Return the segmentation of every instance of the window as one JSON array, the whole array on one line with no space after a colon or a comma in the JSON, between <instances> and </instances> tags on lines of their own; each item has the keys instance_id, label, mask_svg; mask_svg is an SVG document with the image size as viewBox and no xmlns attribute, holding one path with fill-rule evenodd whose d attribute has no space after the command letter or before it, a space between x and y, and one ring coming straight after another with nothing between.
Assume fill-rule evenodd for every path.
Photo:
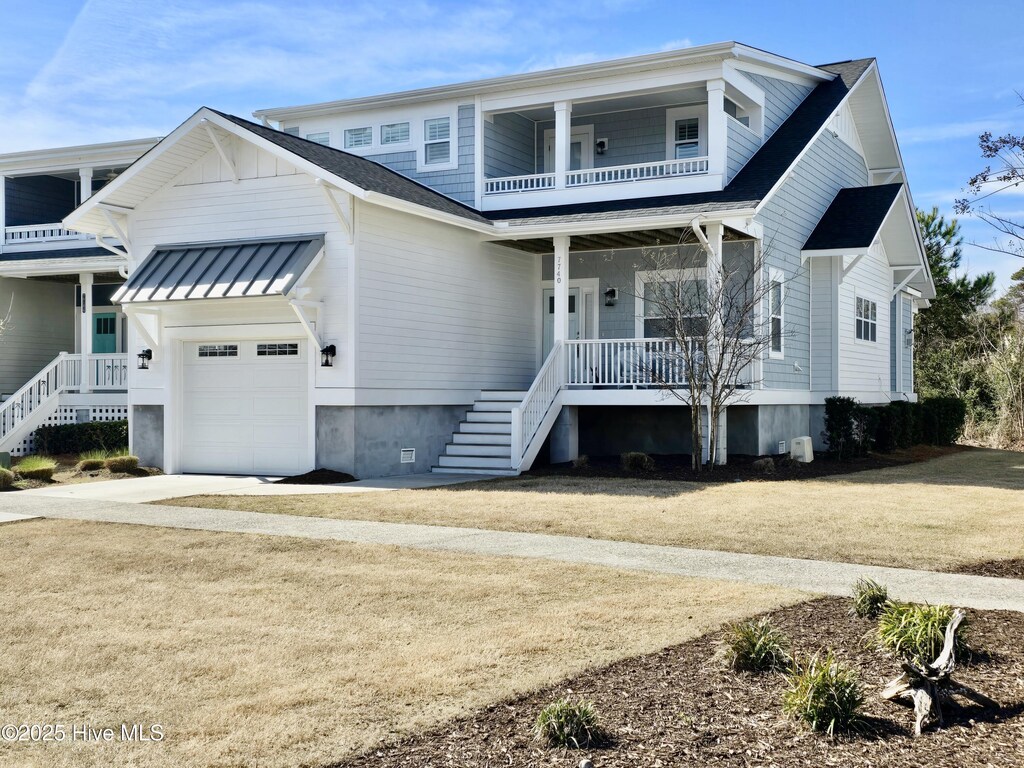
<instances>
[{"instance_id":1,"label":"window","mask_svg":"<svg viewBox=\"0 0 1024 768\"><path fill-rule=\"evenodd\" d=\"M316 143L329 146L330 142L330 136L329 132L320 132L314 133L307 134L305 138L310 141Z\"/></svg>"},{"instance_id":2,"label":"window","mask_svg":"<svg viewBox=\"0 0 1024 768\"><path fill-rule=\"evenodd\" d=\"M299 126L290 127L284 128L283 132L289 135L298 136L300 135L300 130Z\"/></svg>"},{"instance_id":3,"label":"window","mask_svg":"<svg viewBox=\"0 0 1024 768\"><path fill-rule=\"evenodd\" d=\"M381 144L401 144L410 142L410 125L407 121L402 123L386 124L381 126Z\"/></svg>"},{"instance_id":4,"label":"window","mask_svg":"<svg viewBox=\"0 0 1024 768\"><path fill-rule=\"evenodd\" d=\"M675 120L674 143L674 159L687 159L699 156L699 119L694 117Z\"/></svg>"},{"instance_id":5,"label":"window","mask_svg":"<svg viewBox=\"0 0 1024 768\"><path fill-rule=\"evenodd\" d=\"M238 348L237 344L208 344L198 346L198 357L203 358L234 357L238 357Z\"/></svg>"},{"instance_id":6,"label":"window","mask_svg":"<svg viewBox=\"0 0 1024 768\"><path fill-rule=\"evenodd\" d=\"M257 345L257 356L298 356L298 343L261 343Z\"/></svg>"},{"instance_id":7,"label":"window","mask_svg":"<svg viewBox=\"0 0 1024 768\"><path fill-rule=\"evenodd\" d=\"M864 298L856 297L856 338L860 340L874 342L877 340L877 306L875 302Z\"/></svg>"},{"instance_id":8,"label":"window","mask_svg":"<svg viewBox=\"0 0 1024 768\"><path fill-rule=\"evenodd\" d=\"M748 128L750 127L750 116L743 111L734 101L726 97L724 100L724 111L729 115Z\"/></svg>"},{"instance_id":9,"label":"window","mask_svg":"<svg viewBox=\"0 0 1024 768\"><path fill-rule=\"evenodd\" d=\"M638 328L644 338L674 338L680 333L688 337L704 335L707 328L707 294L705 273L703 269L688 269L659 273L654 271L637 273L643 309L638 320L642 321L642 329Z\"/></svg>"},{"instance_id":10,"label":"window","mask_svg":"<svg viewBox=\"0 0 1024 768\"><path fill-rule=\"evenodd\" d=\"M429 165L449 163L451 157L450 136L450 117L428 119L424 121L424 164Z\"/></svg>"},{"instance_id":11,"label":"window","mask_svg":"<svg viewBox=\"0 0 1024 768\"><path fill-rule=\"evenodd\" d=\"M770 326L769 353L769 358L784 358L783 342L784 320L784 293L782 275L778 270L769 269L769 322Z\"/></svg>"},{"instance_id":12,"label":"window","mask_svg":"<svg viewBox=\"0 0 1024 768\"><path fill-rule=\"evenodd\" d=\"M354 148L367 147L372 145L373 137L373 132L371 127L346 129L344 133L344 147L347 149Z\"/></svg>"}]
</instances>

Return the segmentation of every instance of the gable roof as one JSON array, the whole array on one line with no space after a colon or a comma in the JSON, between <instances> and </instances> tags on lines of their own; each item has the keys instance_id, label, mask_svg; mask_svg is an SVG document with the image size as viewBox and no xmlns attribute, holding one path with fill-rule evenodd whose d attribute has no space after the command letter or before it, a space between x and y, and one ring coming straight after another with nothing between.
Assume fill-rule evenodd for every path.
<instances>
[{"instance_id":1,"label":"gable roof","mask_svg":"<svg viewBox=\"0 0 1024 768\"><path fill-rule=\"evenodd\" d=\"M826 251L835 250L858 251L870 248L903 187L899 182L885 185L845 188L839 191L803 247L803 251Z\"/></svg>"},{"instance_id":2,"label":"gable roof","mask_svg":"<svg viewBox=\"0 0 1024 768\"><path fill-rule=\"evenodd\" d=\"M876 60L869 58L826 65L819 68L836 75L834 79L817 85L787 119L757 151L723 190L709 192L653 197L634 200L622 200L487 212L491 219L508 222L509 226L526 226L581 221L638 215L666 214L693 215L717 211L755 208L785 176L792 165L830 118L849 92Z\"/></svg>"}]
</instances>

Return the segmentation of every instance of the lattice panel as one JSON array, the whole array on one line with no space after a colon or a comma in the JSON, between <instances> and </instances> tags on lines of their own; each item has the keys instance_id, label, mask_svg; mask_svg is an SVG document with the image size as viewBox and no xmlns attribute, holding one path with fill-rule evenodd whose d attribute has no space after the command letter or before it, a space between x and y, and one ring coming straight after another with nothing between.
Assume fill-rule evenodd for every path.
<instances>
[{"instance_id":1,"label":"lattice panel","mask_svg":"<svg viewBox=\"0 0 1024 768\"><path fill-rule=\"evenodd\" d=\"M44 426L50 426L77 423L78 419L78 411L88 408L89 412L89 421L108 421L123 420L128 418L128 406L66 406L62 405L44 422ZM13 456L31 455L35 449L35 431L13 448L11 452Z\"/></svg>"}]
</instances>

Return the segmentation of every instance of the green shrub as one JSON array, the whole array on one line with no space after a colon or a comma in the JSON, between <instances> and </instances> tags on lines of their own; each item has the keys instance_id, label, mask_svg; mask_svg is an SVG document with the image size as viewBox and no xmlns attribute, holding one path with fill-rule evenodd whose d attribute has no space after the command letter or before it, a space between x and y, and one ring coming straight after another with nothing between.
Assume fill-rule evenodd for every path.
<instances>
[{"instance_id":1,"label":"green shrub","mask_svg":"<svg viewBox=\"0 0 1024 768\"><path fill-rule=\"evenodd\" d=\"M83 452L79 455L78 470L83 472L94 471L104 468L106 460L110 457L110 452L102 449L98 449Z\"/></svg>"},{"instance_id":2,"label":"green shrub","mask_svg":"<svg viewBox=\"0 0 1024 768\"><path fill-rule=\"evenodd\" d=\"M124 455L120 456L116 456L106 459L105 465L108 470L115 473L127 473L132 472L138 469L139 463L138 457L129 455Z\"/></svg>"},{"instance_id":3,"label":"green shrub","mask_svg":"<svg viewBox=\"0 0 1024 768\"><path fill-rule=\"evenodd\" d=\"M941 446L952 445L962 435L966 419L966 404L962 399L954 397L935 397L921 400L920 415L921 439L924 443Z\"/></svg>"},{"instance_id":4,"label":"green shrub","mask_svg":"<svg viewBox=\"0 0 1024 768\"><path fill-rule=\"evenodd\" d=\"M621 465L623 469L629 472L649 472L655 470L656 466L654 461L648 454L641 452L628 452L621 454Z\"/></svg>"},{"instance_id":5,"label":"green shrub","mask_svg":"<svg viewBox=\"0 0 1024 768\"><path fill-rule=\"evenodd\" d=\"M877 449L884 452L891 452L897 449L904 449L912 447L915 443L916 432L914 423L915 415L915 409L911 403L904 401L893 401L883 407L875 409L878 420L874 442Z\"/></svg>"},{"instance_id":6,"label":"green shrub","mask_svg":"<svg viewBox=\"0 0 1024 768\"><path fill-rule=\"evenodd\" d=\"M842 665L830 649L823 658L816 654L804 663L797 662L787 679L787 687L783 694L783 710L788 716L807 722L813 730L826 732L831 736L837 731L853 729L860 724L860 709L865 701L856 672Z\"/></svg>"},{"instance_id":7,"label":"green shrub","mask_svg":"<svg viewBox=\"0 0 1024 768\"><path fill-rule=\"evenodd\" d=\"M114 449L128 444L128 436L127 419L118 421L98 421L40 427L35 432L35 445L39 451L49 454L79 454L86 451Z\"/></svg>"},{"instance_id":8,"label":"green shrub","mask_svg":"<svg viewBox=\"0 0 1024 768\"><path fill-rule=\"evenodd\" d=\"M865 455L872 448L878 421L877 409L865 407L852 398L835 396L825 399L825 429L822 435L828 445L830 453L841 460Z\"/></svg>"},{"instance_id":9,"label":"green shrub","mask_svg":"<svg viewBox=\"0 0 1024 768\"><path fill-rule=\"evenodd\" d=\"M771 625L769 617L763 617L759 620L750 620L731 625L727 628L725 642L727 658L731 667L737 671L761 672L785 670L791 666L788 637Z\"/></svg>"},{"instance_id":10,"label":"green shrub","mask_svg":"<svg viewBox=\"0 0 1024 768\"><path fill-rule=\"evenodd\" d=\"M597 713L593 703L585 700L571 701L567 699L562 699L545 706L538 716L535 727L535 732L538 738L546 742L549 746L583 748L598 744L603 738L603 732L599 725Z\"/></svg>"},{"instance_id":11,"label":"green shrub","mask_svg":"<svg viewBox=\"0 0 1024 768\"><path fill-rule=\"evenodd\" d=\"M15 468L17 475L25 479L48 481L52 480L53 475L58 466L56 461L48 457L39 455L34 455L22 458Z\"/></svg>"},{"instance_id":12,"label":"green shrub","mask_svg":"<svg viewBox=\"0 0 1024 768\"><path fill-rule=\"evenodd\" d=\"M854 584L852 613L858 617L874 619L878 617L889 601L887 588L869 578L861 578Z\"/></svg>"},{"instance_id":13,"label":"green shrub","mask_svg":"<svg viewBox=\"0 0 1024 768\"><path fill-rule=\"evenodd\" d=\"M13 488L16 478L15 473L5 468L0 467L0 491L5 491Z\"/></svg>"},{"instance_id":14,"label":"green shrub","mask_svg":"<svg viewBox=\"0 0 1024 768\"><path fill-rule=\"evenodd\" d=\"M921 664L931 663L940 654L945 640L945 630L955 610L951 606L890 602L878 617L877 639L882 647L891 651L899 658ZM967 653L969 649L964 638L965 620L958 629L955 650L958 655Z\"/></svg>"},{"instance_id":15,"label":"green shrub","mask_svg":"<svg viewBox=\"0 0 1024 768\"><path fill-rule=\"evenodd\" d=\"M572 465L574 469L584 469L589 467L589 457L585 454L580 455L572 461Z\"/></svg>"}]
</instances>

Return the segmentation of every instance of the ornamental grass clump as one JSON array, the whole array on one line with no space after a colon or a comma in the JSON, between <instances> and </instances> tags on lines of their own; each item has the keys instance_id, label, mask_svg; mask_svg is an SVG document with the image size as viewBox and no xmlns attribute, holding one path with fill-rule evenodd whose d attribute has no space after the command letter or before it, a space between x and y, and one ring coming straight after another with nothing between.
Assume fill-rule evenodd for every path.
<instances>
[{"instance_id":1,"label":"ornamental grass clump","mask_svg":"<svg viewBox=\"0 0 1024 768\"><path fill-rule=\"evenodd\" d=\"M890 602L878 617L877 640L882 647L894 653L898 658L922 665L930 663L938 657L944 644L946 628L953 616L954 610L951 606ZM970 652L962 632L968 620L964 619L956 636L955 652L958 657Z\"/></svg>"},{"instance_id":2,"label":"ornamental grass clump","mask_svg":"<svg viewBox=\"0 0 1024 768\"><path fill-rule=\"evenodd\" d=\"M110 453L103 449L96 449L83 452L79 455L78 470L84 472L100 470L104 468L106 460L110 457Z\"/></svg>"},{"instance_id":3,"label":"ornamental grass clump","mask_svg":"<svg viewBox=\"0 0 1024 768\"><path fill-rule=\"evenodd\" d=\"M562 699L545 706L539 714L535 726L536 736L550 746L581 749L594 745L603 740L604 735L598 721L598 716L593 702L581 699L576 701Z\"/></svg>"},{"instance_id":4,"label":"ornamental grass clump","mask_svg":"<svg viewBox=\"0 0 1024 768\"><path fill-rule=\"evenodd\" d=\"M130 455L121 455L108 458L105 463L106 468L111 472L116 473L129 473L138 469L139 463L138 457Z\"/></svg>"},{"instance_id":5,"label":"ornamental grass clump","mask_svg":"<svg viewBox=\"0 0 1024 768\"><path fill-rule=\"evenodd\" d=\"M823 657L816 654L805 662L797 661L787 679L787 687L783 694L783 711L789 716L807 723L813 730L827 733L831 737L838 731L855 730L861 722L860 710L864 702L864 696L856 672L840 663L830 649Z\"/></svg>"},{"instance_id":6,"label":"ornamental grass clump","mask_svg":"<svg viewBox=\"0 0 1024 768\"><path fill-rule=\"evenodd\" d=\"M51 481L54 473L58 465L54 459L44 456L27 456L19 461L15 469L17 475L24 479L44 481Z\"/></svg>"},{"instance_id":7,"label":"ornamental grass clump","mask_svg":"<svg viewBox=\"0 0 1024 768\"><path fill-rule=\"evenodd\" d=\"M7 469L0 466L0 491L4 491L13 489L16 478L15 473Z\"/></svg>"},{"instance_id":8,"label":"ornamental grass clump","mask_svg":"<svg viewBox=\"0 0 1024 768\"><path fill-rule=\"evenodd\" d=\"M888 592L886 587L869 578L861 578L854 584L853 593L853 603L851 611L858 618L875 619L880 615L889 602Z\"/></svg>"},{"instance_id":9,"label":"ornamental grass clump","mask_svg":"<svg viewBox=\"0 0 1024 768\"><path fill-rule=\"evenodd\" d=\"M789 650L790 644L788 638L780 631L772 625L768 617L763 617L759 620L750 620L731 625L726 629L725 646L726 657L731 668L736 671L757 672L782 671L790 668L792 660Z\"/></svg>"}]
</instances>

